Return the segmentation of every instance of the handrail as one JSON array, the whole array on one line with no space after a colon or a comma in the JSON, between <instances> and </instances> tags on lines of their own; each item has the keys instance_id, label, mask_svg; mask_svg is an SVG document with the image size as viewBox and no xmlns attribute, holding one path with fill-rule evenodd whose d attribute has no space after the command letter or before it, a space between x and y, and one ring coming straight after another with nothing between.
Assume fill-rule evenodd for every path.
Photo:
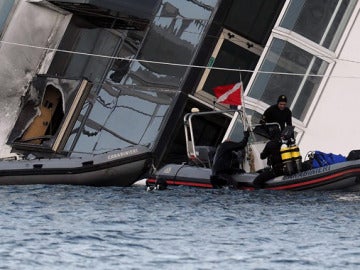
<instances>
[{"instance_id":1,"label":"handrail","mask_svg":"<svg viewBox=\"0 0 360 270\"><path fill-rule=\"evenodd\" d=\"M215 114L223 114L239 112L238 110L218 110L220 111L215 111L197 112L193 112L185 114L184 119L184 125L185 137L186 143L187 155L189 159L196 159L200 161L200 163L202 163L199 159L196 153L195 148L195 143L193 129L192 122L192 118L195 116L199 116Z\"/></svg>"},{"instance_id":2,"label":"handrail","mask_svg":"<svg viewBox=\"0 0 360 270\"><path fill-rule=\"evenodd\" d=\"M198 164L205 167L204 163L202 161L199 157L196 151L195 145L195 141L192 121L193 117L198 116L210 115L215 114L220 114L233 113L238 112L240 116L242 115L242 122L244 121L243 116L239 110L220 110L218 111L197 112L193 112L185 114L184 119L184 125L185 137L186 143L187 155L190 160L196 160ZM277 125L280 130L280 125L277 123L266 123L265 126ZM257 126L262 126L265 124L259 124L255 125L252 125L251 131Z\"/></svg>"}]
</instances>

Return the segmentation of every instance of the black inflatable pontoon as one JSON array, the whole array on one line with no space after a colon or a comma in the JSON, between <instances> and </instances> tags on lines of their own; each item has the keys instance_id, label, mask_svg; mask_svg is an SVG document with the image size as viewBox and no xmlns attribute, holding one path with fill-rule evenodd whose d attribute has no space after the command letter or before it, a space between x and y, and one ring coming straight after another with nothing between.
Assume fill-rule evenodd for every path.
<instances>
[{"instance_id":1,"label":"black inflatable pontoon","mask_svg":"<svg viewBox=\"0 0 360 270\"><path fill-rule=\"evenodd\" d=\"M130 186L140 178L149 168L152 158L151 152L146 147L140 146L135 146L120 150L116 150L101 154L96 155L72 158L59 158L23 160L16 160L0 161L0 185L17 185L40 184L66 184L81 185L104 186Z\"/></svg>"},{"instance_id":2,"label":"black inflatable pontoon","mask_svg":"<svg viewBox=\"0 0 360 270\"><path fill-rule=\"evenodd\" d=\"M360 190L360 160L354 160L352 161L347 161L322 167L296 173L292 175L287 175L281 176L268 180L262 188L272 190L335 190L356 191ZM178 185L206 188L214 188L210 179L211 169L185 164L168 164L159 170L150 178L146 182L148 186L154 186L158 185L165 186ZM229 176L227 180L227 185L232 188L246 190L254 190L253 180L258 176L258 173L242 173Z\"/></svg>"}]
</instances>

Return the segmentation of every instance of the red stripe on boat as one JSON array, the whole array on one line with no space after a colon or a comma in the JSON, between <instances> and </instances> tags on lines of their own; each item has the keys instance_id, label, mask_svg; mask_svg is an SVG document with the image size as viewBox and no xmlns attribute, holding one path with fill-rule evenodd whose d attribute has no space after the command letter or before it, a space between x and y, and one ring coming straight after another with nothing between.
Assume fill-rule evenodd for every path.
<instances>
[{"instance_id":1,"label":"red stripe on boat","mask_svg":"<svg viewBox=\"0 0 360 270\"><path fill-rule=\"evenodd\" d=\"M328 181L334 178L347 174L347 173L360 172L360 169L352 169L337 173L331 175L316 179L298 183L294 184L287 185L276 187L270 187L265 189L274 190L279 190L290 189L294 188L301 187L318 183Z\"/></svg>"},{"instance_id":2,"label":"red stripe on boat","mask_svg":"<svg viewBox=\"0 0 360 270\"><path fill-rule=\"evenodd\" d=\"M190 181L179 181L171 180L167 179L166 182L169 185L178 185L189 186L196 187L209 188L213 188L212 184L208 183L188 182ZM152 184L154 184L156 183L156 179L147 179L148 182Z\"/></svg>"},{"instance_id":3,"label":"red stripe on boat","mask_svg":"<svg viewBox=\"0 0 360 270\"><path fill-rule=\"evenodd\" d=\"M189 182L175 181L170 180L173 185L182 185L195 187L212 188L213 188L212 184L204 183Z\"/></svg>"}]
</instances>

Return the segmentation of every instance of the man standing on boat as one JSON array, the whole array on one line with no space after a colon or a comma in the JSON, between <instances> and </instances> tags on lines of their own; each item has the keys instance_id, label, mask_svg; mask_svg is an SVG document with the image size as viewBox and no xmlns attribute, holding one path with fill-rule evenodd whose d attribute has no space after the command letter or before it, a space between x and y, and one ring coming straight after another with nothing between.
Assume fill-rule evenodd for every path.
<instances>
[{"instance_id":1,"label":"man standing on boat","mask_svg":"<svg viewBox=\"0 0 360 270\"><path fill-rule=\"evenodd\" d=\"M246 146L248 142L249 134L249 130L244 132L244 136L241 142L237 142L229 141L225 141L218 146L215 153L213 162L212 169L211 183L215 186L222 186L228 184L229 176L235 173L240 172L239 166L233 166L234 155L232 151L238 151L243 150Z\"/></svg>"},{"instance_id":2,"label":"man standing on boat","mask_svg":"<svg viewBox=\"0 0 360 270\"><path fill-rule=\"evenodd\" d=\"M260 121L260 123L264 124L267 123L273 123L275 122L280 124L281 130L284 130L285 126L292 126L292 114L291 110L287 107L286 108L287 102L287 97L284 95L280 95L278 98L277 104L275 104L266 109Z\"/></svg>"}]
</instances>

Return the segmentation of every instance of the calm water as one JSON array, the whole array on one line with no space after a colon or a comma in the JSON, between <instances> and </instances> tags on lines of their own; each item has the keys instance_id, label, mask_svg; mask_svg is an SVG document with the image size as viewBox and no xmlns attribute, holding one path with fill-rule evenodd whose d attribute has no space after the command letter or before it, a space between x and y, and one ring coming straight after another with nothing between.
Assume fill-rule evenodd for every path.
<instances>
[{"instance_id":1,"label":"calm water","mask_svg":"<svg viewBox=\"0 0 360 270\"><path fill-rule=\"evenodd\" d=\"M261 191L247 192L227 190L203 190L180 187L164 191L147 192L144 187L118 188L102 188L67 186L6 186L0 188L1 205L0 212L0 269L360 269L360 194L325 192L275 192Z\"/></svg>"}]
</instances>

